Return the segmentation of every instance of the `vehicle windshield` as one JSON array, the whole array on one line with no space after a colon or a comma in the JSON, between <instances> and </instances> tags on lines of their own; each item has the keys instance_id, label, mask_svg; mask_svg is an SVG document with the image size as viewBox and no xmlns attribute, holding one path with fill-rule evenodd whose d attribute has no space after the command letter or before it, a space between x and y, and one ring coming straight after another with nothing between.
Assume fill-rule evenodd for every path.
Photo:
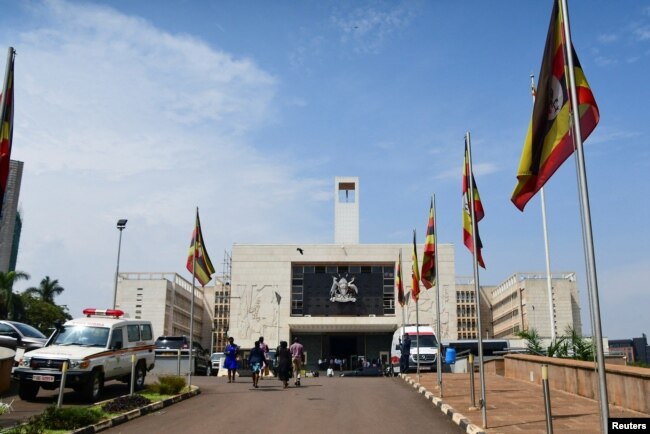
<instances>
[{"instance_id":1,"label":"vehicle windshield","mask_svg":"<svg viewBox=\"0 0 650 434\"><path fill-rule=\"evenodd\" d=\"M221 358L225 356L224 355L223 353L213 353L211 356L211 360L214 361L220 361Z\"/></svg>"},{"instance_id":2,"label":"vehicle windshield","mask_svg":"<svg viewBox=\"0 0 650 434\"><path fill-rule=\"evenodd\" d=\"M58 331L53 343L59 345L73 345L90 346L105 347L108 341L108 337L110 329L103 327L81 326L67 326Z\"/></svg>"},{"instance_id":3,"label":"vehicle windshield","mask_svg":"<svg viewBox=\"0 0 650 434\"><path fill-rule=\"evenodd\" d=\"M434 335L419 335L419 347L437 347L438 343ZM411 341L411 346L415 349L418 345L418 340L417 335L413 334L409 334Z\"/></svg>"},{"instance_id":4,"label":"vehicle windshield","mask_svg":"<svg viewBox=\"0 0 650 434\"><path fill-rule=\"evenodd\" d=\"M34 338L47 339L47 337L37 329L29 325L20 323L13 323L14 326L26 337Z\"/></svg>"}]
</instances>

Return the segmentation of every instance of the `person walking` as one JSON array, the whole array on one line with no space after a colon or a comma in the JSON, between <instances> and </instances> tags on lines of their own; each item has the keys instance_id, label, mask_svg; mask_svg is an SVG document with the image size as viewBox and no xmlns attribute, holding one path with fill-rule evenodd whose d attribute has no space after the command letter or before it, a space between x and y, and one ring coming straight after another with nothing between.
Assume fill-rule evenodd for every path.
<instances>
[{"instance_id":1,"label":"person walking","mask_svg":"<svg viewBox=\"0 0 650 434\"><path fill-rule=\"evenodd\" d=\"M295 385L300 387L301 372L304 354L304 347L299 341L299 337L294 337L294 342L289 348L292 358L292 362L294 373Z\"/></svg>"},{"instance_id":2,"label":"person walking","mask_svg":"<svg viewBox=\"0 0 650 434\"><path fill-rule=\"evenodd\" d=\"M407 373L409 366L409 360L411 352L410 347L411 349L411 340L409 335L405 333L399 343L401 356L400 359L400 373Z\"/></svg>"},{"instance_id":3,"label":"person walking","mask_svg":"<svg viewBox=\"0 0 650 434\"><path fill-rule=\"evenodd\" d=\"M239 348L238 346L234 344L234 340L233 336L228 338L229 343L224 350L225 357L224 366L228 372L228 383L235 382L236 372L238 368L237 355Z\"/></svg>"},{"instance_id":4,"label":"person walking","mask_svg":"<svg viewBox=\"0 0 650 434\"><path fill-rule=\"evenodd\" d=\"M269 359L269 349L268 345L264 342L264 337L260 336L259 340L259 344L260 348L264 355L264 364L263 375L269 375L270 360Z\"/></svg>"},{"instance_id":5,"label":"person walking","mask_svg":"<svg viewBox=\"0 0 650 434\"><path fill-rule=\"evenodd\" d=\"M292 358L291 353L288 348L288 343L285 341L281 341L276 353L278 376L279 380L283 382L283 387L287 389L289 380L292 374L291 372L292 366Z\"/></svg>"},{"instance_id":6,"label":"person walking","mask_svg":"<svg viewBox=\"0 0 650 434\"><path fill-rule=\"evenodd\" d=\"M248 360L252 375L253 384L254 388L258 388L258 384L260 376L260 374L265 363L264 353L260 347L260 342L256 341L253 348L251 349Z\"/></svg>"}]
</instances>

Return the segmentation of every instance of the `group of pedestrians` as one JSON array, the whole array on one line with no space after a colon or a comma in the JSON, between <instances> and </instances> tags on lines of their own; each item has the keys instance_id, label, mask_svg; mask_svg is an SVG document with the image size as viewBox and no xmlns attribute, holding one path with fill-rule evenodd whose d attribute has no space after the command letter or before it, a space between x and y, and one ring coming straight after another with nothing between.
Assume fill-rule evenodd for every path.
<instances>
[{"instance_id":1,"label":"group of pedestrians","mask_svg":"<svg viewBox=\"0 0 650 434\"><path fill-rule=\"evenodd\" d=\"M293 377L295 386L300 386L302 365L304 361L304 348L296 336L291 346L285 341L281 341L276 353L277 369L278 378L283 384L284 389L288 387L290 379ZM269 357L269 346L264 342L264 338L260 337L255 343L249 354L248 360L254 388L259 388L258 383L263 372L268 371L272 362ZM225 356L224 367L228 372L228 383L235 382L240 350L239 346L235 345L233 337L229 337L228 342L229 342L224 351Z\"/></svg>"}]
</instances>

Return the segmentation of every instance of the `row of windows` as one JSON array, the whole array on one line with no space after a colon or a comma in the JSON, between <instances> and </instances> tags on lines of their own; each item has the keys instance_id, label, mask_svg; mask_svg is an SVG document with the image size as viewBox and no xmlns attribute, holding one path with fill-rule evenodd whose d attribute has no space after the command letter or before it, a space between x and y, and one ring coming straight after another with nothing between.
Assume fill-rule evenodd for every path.
<instances>
[{"instance_id":1,"label":"row of windows","mask_svg":"<svg viewBox=\"0 0 650 434\"><path fill-rule=\"evenodd\" d=\"M474 292L470 291L457 291L457 298L458 302L468 302L473 303L475 299L474 296Z\"/></svg>"},{"instance_id":2,"label":"row of windows","mask_svg":"<svg viewBox=\"0 0 650 434\"><path fill-rule=\"evenodd\" d=\"M330 266L317 266L308 265L304 266L292 266L292 278L299 278L306 274L340 274L349 273L360 274L383 273L384 277L394 278L394 266L338 266L334 265Z\"/></svg>"}]
</instances>

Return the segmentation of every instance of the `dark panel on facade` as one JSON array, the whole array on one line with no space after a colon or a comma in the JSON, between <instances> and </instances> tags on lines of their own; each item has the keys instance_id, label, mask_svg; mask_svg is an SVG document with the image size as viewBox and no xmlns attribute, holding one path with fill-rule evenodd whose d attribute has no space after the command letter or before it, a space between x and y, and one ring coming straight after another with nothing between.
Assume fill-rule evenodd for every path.
<instances>
[{"instance_id":1,"label":"dark panel on facade","mask_svg":"<svg viewBox=\"0 0 650 434\"><path fill-rule=\"evenodd\" d=\"M382 266L370 266L352 267L345 265L328 265L324 266L304 267L304 273L302 273L302 314L317 316L363 316L374 315L379 316L384 314L384 271ZM334 278L340 283L342 278L357 288L358 294L354 295L356 301L339 302L331 300L331 294Z\"/></svg>"}]
</instances>

